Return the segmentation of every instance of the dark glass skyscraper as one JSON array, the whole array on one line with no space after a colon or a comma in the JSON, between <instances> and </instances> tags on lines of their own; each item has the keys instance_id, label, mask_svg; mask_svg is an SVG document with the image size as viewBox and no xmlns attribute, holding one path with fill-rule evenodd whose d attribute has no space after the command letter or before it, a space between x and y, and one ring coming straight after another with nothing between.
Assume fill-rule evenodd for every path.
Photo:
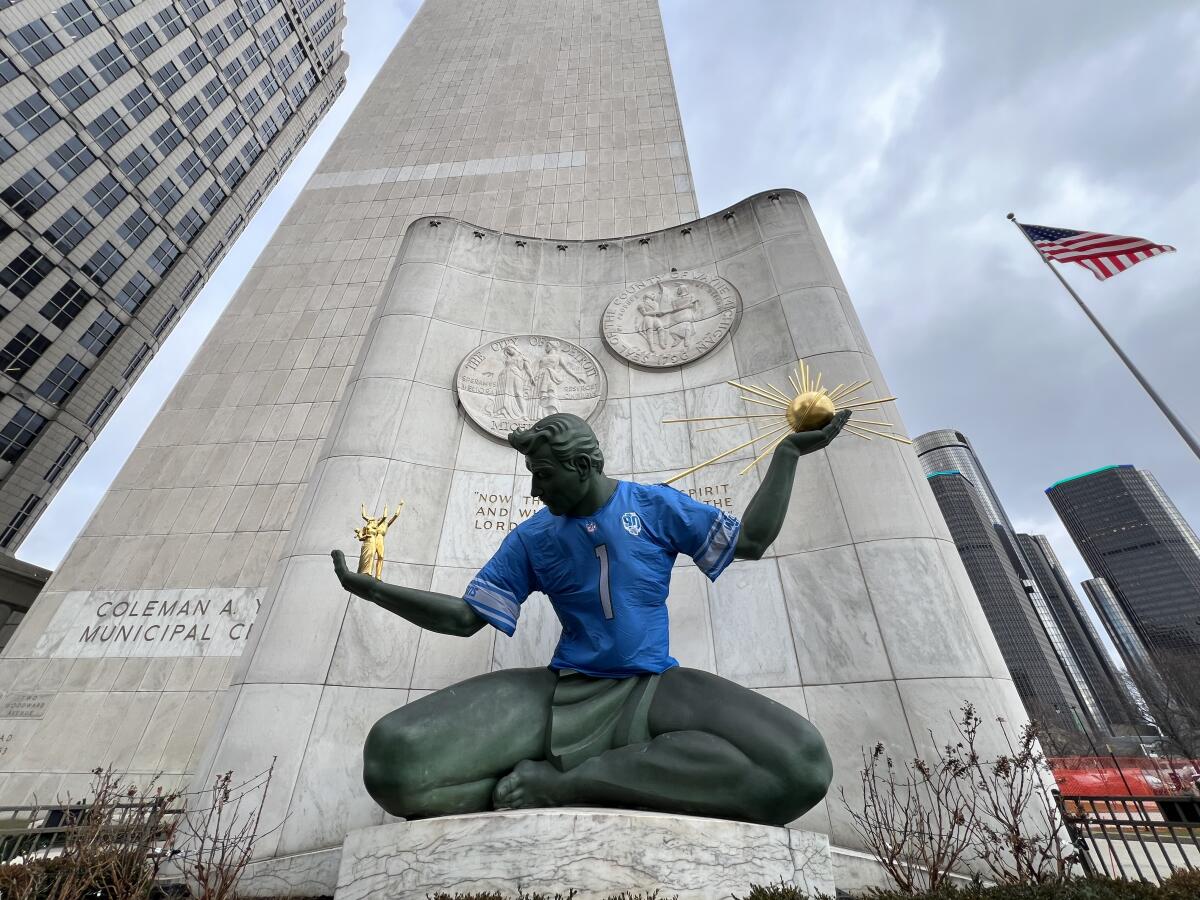
<instances>
[{"instance_id":1,"label":"dark glass skyscraper","mask_svg":"<svg viewBox=\"0 0 1200 900\"><path fill-rule=\"evenodd\" d=\"M1094 576L1101 577L1160 668L1172 659L1193 658L1200 650L1200 541L1151 474L1128 465L1114 465L1060 481L1045 491Z\"/></svg>"},{"instance_id":2,"label":"dark glass skyscraper","mask_svg":"<svg viewBox=\"0 0 1200 900\"><path fill-rule=\"evenodd\" d=\"M966 436L956 430L937 430L917 436L914 443L920 461L934 491L1015 681L1018 671L1043 673L1038 678L1026 677L1028 688L1017 685L1028 708L1040 707L1040 714L1077 705L1096 732L1103 734L1111 730L1102 704L1098 701L1062 627L1034 577L1032 564L1026 559L1007 514ZM988 560L991 550L984 547L978 529L988 531L1006 565ZM931 476L946 472L961 475L963 484L943 482ZM963 498L968 494L974 496L974 504Z\"/></svg>"},{"instance_id":3,"label":"dark glass skyscraper","mask_svg":"<svg viewBox=\"0 0 1200 900\"><path fill-rule=\"evenodd\" d=\"M1033 567L1032 574L1058 621L1066 639L1108 721L1114 725L1139 726L1144 718L1129 695L1122 674L1118 672L1084 606L1071 584L1046 536L1017 533L1017 539L1025 557Z\"/></svg>"}]
</instances>

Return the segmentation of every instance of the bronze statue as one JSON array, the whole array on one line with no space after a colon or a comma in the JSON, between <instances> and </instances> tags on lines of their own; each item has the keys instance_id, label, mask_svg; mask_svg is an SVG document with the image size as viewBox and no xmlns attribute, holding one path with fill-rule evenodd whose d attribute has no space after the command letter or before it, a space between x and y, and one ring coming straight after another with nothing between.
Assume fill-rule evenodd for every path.
<instances>
[{"instance_id":1,"label":"bronze statue","mask_svg":"<svg viewBox=\"0 0 1200 900\"><path fill-rule=\"evenodd\" d=\"M401 501L393 515L388 519L388 509L385 504L383 515L379 517L372 517L367 514L365 504L360 504L364 525L354 530L354 535L361 543L357 573L370 575L377 579L381 579L385 553L385 539L388 528L393 524L403 508L405 502Z\"/></svg>"},{"instance_id":2,"label":"bronze statue","mask_svg":"<svg viewBox=\"0 0 1200 900\"><path fill-rule=\"evenodd\" d=\"M711 673L681 667L668 655L666 600L671 565L679 551L690 555L709 578L716 578L734 557L759 560L782 528L799 456L827 447L843 428L850 412L839 412L824 428L791 434L780 444L741 522L664 485L641 485L605 477L602 452L590 427L576 415L554 414L508 436L532 475L532 493L546 508L517 526L460 597L389 584L347 570L343 553L333 550L334 570L345 589L426 629L468 637L488 623L511 636L527 594L540 590L548 596L564 628L550 667L493 671L423 697L383 717L371 729L364 748L364 779L368 792L389 814L411 818L525 807L588 805L642 808L783 826L821 801L831 781L832 765L821 735L808 721L779 703Z\"/></svg>"}]
</instances>

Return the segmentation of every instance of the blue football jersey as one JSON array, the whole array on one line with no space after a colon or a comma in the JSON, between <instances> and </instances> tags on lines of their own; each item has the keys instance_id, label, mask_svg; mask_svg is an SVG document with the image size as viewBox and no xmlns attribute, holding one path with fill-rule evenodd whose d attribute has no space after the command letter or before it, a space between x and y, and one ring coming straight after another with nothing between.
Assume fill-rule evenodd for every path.
<instances>
[{"instance_id":1,"label":"blue football jersey","mask_svg":"<svg viewBox=\"0 0 1200 900\"><path fill-rule=\"evenodd\" d=\"M738 520L664 485L645 485L622 481L602 508L589 517L556 516L543 509L508 533L499 549L468 586L463 598L478 614L507 635L514 634L522 603L536 590L547 594L563 628L550 668L603 677L618 677L661 672L678 664L669 654L669 623L666 603L672 566L679 552L687 555L713 581L732 561L740 526Z\"/></svg>"}]
</instances>

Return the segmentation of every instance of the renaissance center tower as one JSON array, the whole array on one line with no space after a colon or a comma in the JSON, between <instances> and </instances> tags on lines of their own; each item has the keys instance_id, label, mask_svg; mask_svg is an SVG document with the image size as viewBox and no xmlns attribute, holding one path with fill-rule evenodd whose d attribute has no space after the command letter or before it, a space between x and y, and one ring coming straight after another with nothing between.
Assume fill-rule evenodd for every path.
<instances>
[{"instance_id":1,"label":"renaissance center tower","mask_svg":"<svg viewBox=\"0 0 1200 900\"><path fill-rule=\"evenodd\" d=\"M753 436L744 424L710 434L663 419L750 412L726 380L779 381L802 358L832 385L870 379L881 397L889 393L806 197L793 190L772 190L699 218L662 23L655 0L426 0L0 659L0 682L40 699L40 718L3 720L13 737L0 761L0 803L81 790L97 764L184 781L219 771L258 772L277 759L263 820L283 824L257 846L263 859L302 867L307 884L330 887L346 832L384 820L361 784L361 747L368 728L386 712L467 677L503 667L546 665L559 627L544 597L528 600L513 639L487 628L467 640L425 632L341 590L330 566L330 548L352 552L361 510L406 504L388 536L384 580L459 594L508 531L536 508L521 459L500 437L505 426L557 407L591 417L613 477L657 483ZM1009 675L914 453L890 441L847 437L800 461L788 523L766 558L736 563L712 586L691 565L676 567L671 587L672 653L682 664L716 672L799 711L823 732L835 762L835 783L856 790L860 748L883 740L898 757L930 752L928 730L941 735L965 698L988 720L1024 718ZM754 493L756 444L676 482L675 487L738 515ZM688 305L689 317L647 334L621 324L646 294ZM830 800L798 822L844 847L858 844L845 812ZM489 368L519 354L539 360L531 392L504 394L512 379ZM882 410L902 430L893 403Z\"/></svg>"}]
</instances>

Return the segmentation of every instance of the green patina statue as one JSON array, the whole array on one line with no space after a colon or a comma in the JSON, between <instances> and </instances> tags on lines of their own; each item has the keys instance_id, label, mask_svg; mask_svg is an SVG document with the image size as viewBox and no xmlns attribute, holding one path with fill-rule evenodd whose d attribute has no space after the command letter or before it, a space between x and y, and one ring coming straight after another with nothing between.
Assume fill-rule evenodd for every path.
<instances>
[{"instance_id":1,"label":"green patina statue","mask_svg":"<svg viewBox=\"0 0 1200 900\"><path fill-rule=\"evenodd\" d=\"M414 818L512 808L583 805L642 808L783 826L822 800L831 781L832 765L822 737L811 723L779 703L709 672L680 667L669 655L666 603L671 568L678 553L688 554L711 580L735 558L760 559L783 527L798 457L826 447L840 432L850 414L841 411L824 428L790 434L775 450L769 468L740 522L669 487L618 481L604 475L602 453L591 427L575 415L555 414L508 436L532 475L531 492L545 507L515 528L460 598L391 584L350 571L340 550L331 555L343 588L420 626L446 635L471 636L488 623L511 636L523 601L535 590L547 595L563 627L550 667L493 671L423 697L383 717L371 729L364 748L364 781L371 796L392 816Z\"/></svg>"}]
</instances>

